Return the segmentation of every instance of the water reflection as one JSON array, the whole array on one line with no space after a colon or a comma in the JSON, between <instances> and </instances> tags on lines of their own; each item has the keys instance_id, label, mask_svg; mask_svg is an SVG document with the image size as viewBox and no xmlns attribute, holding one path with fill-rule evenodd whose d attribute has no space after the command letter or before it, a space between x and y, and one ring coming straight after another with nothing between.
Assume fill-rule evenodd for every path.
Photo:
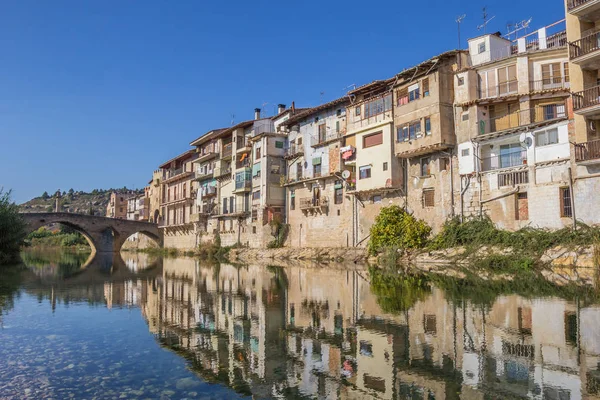
<instances>
[{"instance_id":1,"label":"water reflection","mask_svg":"<svg viewBox=\"0 0 600 400\"><path fill-rule=\"evenodd\" d=\"M382 399L460 399L513 398L558 399L600 398L600 306L553 297L530 299L514 294L498 295L491 300L488 293L484 304L461 298L419 278L409 280L371 274L362 269L348 270L326 268L210 265L190 259L166 259L144 276L118 275L100 285L73 286L59 292L58 301L72 300L103 304L109 308L140 308L149 330L163 347L186 359L191 370L204 381L223 384L243 395L253 395L257 398ZM148 271L148 260L125 261L133 271ZM37 288L38 293L50 299L49 288Z\"/></svg>"}]
</instances>

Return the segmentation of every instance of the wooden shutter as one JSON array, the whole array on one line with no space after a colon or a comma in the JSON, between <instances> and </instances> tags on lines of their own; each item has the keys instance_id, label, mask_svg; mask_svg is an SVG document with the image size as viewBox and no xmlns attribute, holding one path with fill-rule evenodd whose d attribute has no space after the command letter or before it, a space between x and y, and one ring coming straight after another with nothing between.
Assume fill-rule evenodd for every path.
<instances>
[{"instance_id":1,"label":"wooden shutter","mask_svg":"<svg viewBox=\"0 0 600 400\"><path fill-rule=\"evenodd\" d=\"M428 78L424 78L422 82L422 87L423 97L425 97L429 95L429 80Z\"/></svg>"},{"instance_id":2,"label":"wooden shutter","mask_svg":"<svg viewBox=\"0 0 600 400\"><path fill-rule=\"evenodd\" d=\"M552 79L552 83L557 84L559 84L561 82L561 78L560 63L552 63L551 66Z\"/></svg>"},{"instance_id":3,"label":"wooden shutter","mask_svg":"<svg viewBox=\"0 0 600 400\"><path fill-rule=\"evenodd\" d=\"M564 82L569 82L569 64L568 62L564 62L563 65L564 78Z\"/></svg>"},{"instance_id":4,"label":"wooden shutter","mask_svg":"<svg viewBox=\"0 0 600 400\"><path fill-rule=\"evenodd\" d=\"M383 143L383 135L381 131L376 133L368 135L363 138L363 148L373 147L374 146L379 145Z\"/></svg>"},{"instance_id":5,"label":"wooden shutter","mask_svg":"<svg viewBox=\"0 0 600 400\"><path fill-rule=\"evenodd\" d=\"M546 64L542 65L542 80L544 85L549 84L550 84L551 80L550 64Z\"/></svg>"}]
</instances>

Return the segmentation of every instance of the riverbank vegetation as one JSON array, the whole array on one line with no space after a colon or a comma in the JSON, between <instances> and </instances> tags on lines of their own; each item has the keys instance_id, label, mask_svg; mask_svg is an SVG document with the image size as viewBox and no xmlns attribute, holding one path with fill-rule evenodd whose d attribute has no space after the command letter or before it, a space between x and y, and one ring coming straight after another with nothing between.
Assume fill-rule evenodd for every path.
<instances>
[{"instance_id":1,"label":"riverbank vegetation","mask_svg":"<svg viewBox=\"0 0 600 400\"><path fill-rule=\"evenodd\" d=\"M78 232L68 227L62 225L54 229L49 229L45 227L42 227L28 235L25 240L25 244L29 247L38 248L70 248L80 250L82 251L91 250L88 242L84 236Z\"/></svg>"},{"instance_id":2,"label":"riverbank vegetation","mask_svg":"<svg viewBox=\"0 0 600 400\"><path fill-rule=\"evenodd\" d=\"M0 188L0 265L11 263L18 259L21 244L26 236L25 227L25 223L23 219L20 215L18 206L10 199L10 192L4 192Z\"/></svg>"}]
</instances>

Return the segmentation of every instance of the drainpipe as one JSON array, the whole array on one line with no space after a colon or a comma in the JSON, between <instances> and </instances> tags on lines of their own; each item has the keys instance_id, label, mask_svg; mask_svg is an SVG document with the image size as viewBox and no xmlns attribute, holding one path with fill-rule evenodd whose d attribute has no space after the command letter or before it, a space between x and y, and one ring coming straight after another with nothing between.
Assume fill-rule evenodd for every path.
<instances>
[{"instance_id":1,"label":"drainpipe","mask_svg":"<svg viewBox=\"0 0 600 400\"><path fill-rule=\"evenodd\" d=\"M575 209L574 194L573 187L572 170L570 166L568 170L569 185L571 209L572 211L572 217L573 229L575 232L577 228L576 215Z\"/></svg>"},{"instance_id":2,"label":"drainpipe","mask_svg":"<svg viewBox=\"0 0 600 400\"><path fill-rule=\"evenodd\" d=\"M454 189L454 178L453 157L453 149L451 149L450 154L450 175L451 173L450 179L451 199L451 217L454 218L455 214L455 210Z\"/></svg>"},{"instance_id":3,"label":"drainpipe","mask_svg":"<svg viewBox=\"0 0 600 400\"><path fill-rule=\"evenodd\" d=\"M466 180L466 184L464 188L463 187L463 180L461 177L461 192L460 196L461 216L461 223L464 222L464 195L468 189L470 185L470 180L471 182L470 176L466 176L465 178Z\"/></svg>"}]
</instances>

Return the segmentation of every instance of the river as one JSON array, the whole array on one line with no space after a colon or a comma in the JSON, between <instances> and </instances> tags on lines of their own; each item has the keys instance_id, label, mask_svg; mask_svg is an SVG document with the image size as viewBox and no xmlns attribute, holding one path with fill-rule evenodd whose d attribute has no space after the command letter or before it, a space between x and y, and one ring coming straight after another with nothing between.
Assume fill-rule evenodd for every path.
<instances>
[{"instance_id":1,"label":"river","mask_svg":"<svg viewBox=\"0 0 600 400\"><path fill-rule=\"evenodd\" d=\"M25 267L0 269L0 399L81 399L183 399L279 398L284 399L494 399L498 398L565 399L597 398L600 393L600 305L588 296L567 296L561 291L546 291L537 297L524 297L507 288L497 289L441 285L418 279L399 279L397 274L379 275L357 266L294 264L279 266L212 264L188 258L153 259L141 254L124 253L111 260L89 261L86 254L40 252L23 254Z\"/></svg>"}]
</instances>

